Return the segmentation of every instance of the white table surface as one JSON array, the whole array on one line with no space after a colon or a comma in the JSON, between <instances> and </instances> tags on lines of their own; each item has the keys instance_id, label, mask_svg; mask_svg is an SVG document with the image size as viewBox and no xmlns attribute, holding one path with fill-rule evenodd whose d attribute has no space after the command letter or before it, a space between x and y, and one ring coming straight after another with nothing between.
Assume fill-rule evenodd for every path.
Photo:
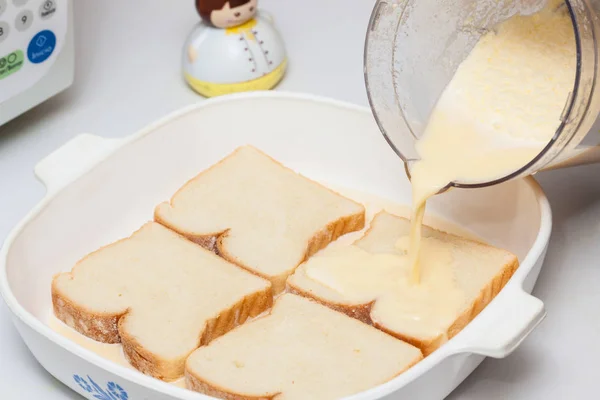
<instances>
[{"instance_id":1,"label":"white table surface","mask_svg":"<svg viewBox=\"0 0 600 400\"><path fill-rule=\"evenodd\" d=\"M197 20L192 0L178 1L150 0L106 1L76 0L76 83L69 90L0 128L0 241L9 231L43 195L43 187L33 178L32 169L37 161L78 133L89 132L110 137L121 137L132 133L160 117L185 105L202 100L185 86L180 77L179 65L180 49L186 36ZM514 354L503 360L488 360L451 395L450 399L590 399L598 397L600 342L600 214L600 165L543 173L539 179L550 199L554 210L554 231L547 259L534 294L546 303L548 318ZM362 73L362 55L364 35L373 1L323 0L261 0L261 6L273 13L285 38L290 57L289 73L278 89L313 93L367 106ZM38 365L14 329L6 306L0 301L0 398L9 400L32 399L59 400L80 398L49 375Z\"/></svg>"}]
</instances>

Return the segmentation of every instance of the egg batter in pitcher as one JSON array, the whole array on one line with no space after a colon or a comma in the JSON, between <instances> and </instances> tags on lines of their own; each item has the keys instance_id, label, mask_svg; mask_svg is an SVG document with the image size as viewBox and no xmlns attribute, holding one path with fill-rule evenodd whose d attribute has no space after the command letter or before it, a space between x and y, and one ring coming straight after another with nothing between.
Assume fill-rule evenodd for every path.
<instances>
[{"instance_id":1,"label":"egg batter in pitcher","mask_svg":"<svg viewBox=\"0 0 600 400\"><path fill-rule=\"evenodd\" d=\"M410 169L413 192L413 210L409 255L414 283L419 281L418 259L421 236L421 227L427 199L439 192L453 182L468 183L490 182L513 173L535 158L553 137L560 123L561 115L573 86L576 70L576 48L573 25L562 0L552 0L538 13L528 16L517 15L505 21L481 38L469 55L459 66L453 78L440 97L431 115L424 133L416 147L420 159L413 164Z\"/></svg>"}]
</instances>

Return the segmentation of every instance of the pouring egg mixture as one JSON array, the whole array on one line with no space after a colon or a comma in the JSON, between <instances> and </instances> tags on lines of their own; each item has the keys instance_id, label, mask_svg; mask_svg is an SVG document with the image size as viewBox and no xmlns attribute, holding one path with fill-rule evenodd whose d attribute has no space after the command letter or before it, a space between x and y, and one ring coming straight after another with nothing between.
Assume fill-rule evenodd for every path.
<instances>
[{"instance_id":1,"label":"pouring egg mixture","mask_svg":"<svg viewBox=\"0 0 600 400\"><path fill-rule=\"evenodd\" d=\"M576 63L576 47L572 22L562 0L550 0L540 12L527 16L517 15L503 22L482 37L465 60L459 66L453 78L440 97L431 115L422 138L417 143L416 148L419 158L410 168L413 193L413 208L409 250L409 260L413 284L420 281L419 255L422 223L427 199L438 193L453 182L468 183L490 182L513 173L534 159L550 141L560 123L560 117L574 83Z\"/></svg>"},{"instance_id":2,"label":"pouring egg mixture","mask_svg":"<svg viewBox=\"0 0 600 400\"><path fill-rule=\"evenodd\" d=\"M576 62L574 34L570 18L561 1L552 0L538 13L527 16L518 15L505 21L483 36L460 66L437 102L424 133L416 146L419 158L410 168L413 197L411 221L383 213L373 220L364 237L346 248L329 248L312 257L297 271L287 284L299 292L327 303L418 347L427 355L456 334L488 304L510 278L518 266L517 257L506 251L437 231L423 224L426 201L454 182L467 183L490 182L508 175L524 166L538 155L554 135L574 81Z\"/></svg>"}]
</instances>

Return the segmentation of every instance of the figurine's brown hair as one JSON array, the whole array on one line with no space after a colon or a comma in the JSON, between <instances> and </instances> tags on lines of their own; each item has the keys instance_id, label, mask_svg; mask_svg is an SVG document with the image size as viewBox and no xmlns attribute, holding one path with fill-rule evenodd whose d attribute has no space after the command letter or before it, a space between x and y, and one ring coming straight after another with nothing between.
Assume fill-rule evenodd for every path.
<instances>
[{"instance_id":1,"label":"figurine's brown hair","mask_svg":"<svg viewBox=\"0 0 600 400\"><path fill-rule=\"evenodd\" d=\"M250 2L250 0L196 0L195 3L197 11L204 21L212 25L211 20L211 13L216 10L221 10L227 2L231 8L239 7Z\"/></svg>"}]
</instances>

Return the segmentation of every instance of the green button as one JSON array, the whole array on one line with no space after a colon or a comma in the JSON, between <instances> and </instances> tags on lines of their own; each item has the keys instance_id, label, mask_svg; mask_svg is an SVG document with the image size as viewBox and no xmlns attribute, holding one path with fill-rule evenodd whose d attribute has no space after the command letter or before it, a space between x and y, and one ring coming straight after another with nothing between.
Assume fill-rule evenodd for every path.
<instances>
[{"instance_id":1,"label":"green button","mask_svg":"<svg viewBox=\"0 0 600 400\"><path fill-rule=\"evenodd\" d=\"M24 54L21 50L17 50L1 58L0 59L0 80L5 78L21 69L24 63Z\"/></svg>"}]
</instances>

